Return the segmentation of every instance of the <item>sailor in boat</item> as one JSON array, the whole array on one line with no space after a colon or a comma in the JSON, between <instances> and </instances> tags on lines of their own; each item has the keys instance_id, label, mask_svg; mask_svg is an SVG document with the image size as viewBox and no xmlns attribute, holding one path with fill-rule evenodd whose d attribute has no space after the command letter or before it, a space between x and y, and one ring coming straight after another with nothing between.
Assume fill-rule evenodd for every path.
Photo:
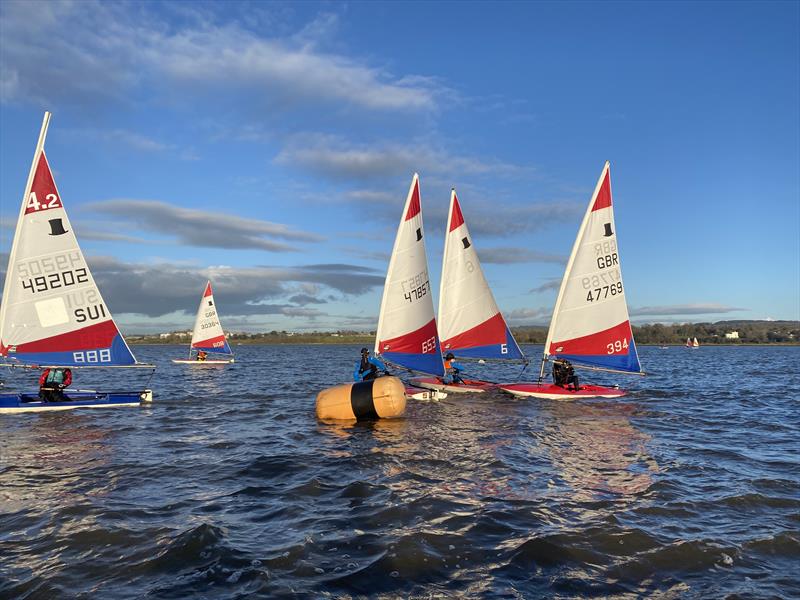
<instances>
[{"instance_id":1,"label":"sailor in boat","mask_svg":"<svg viewBox=\"0 0 800 600\"><path fill-rule=\"evenodd\" d=\"M452 352L448 352L445 357L444 362L445 376L442 380L446 383L464 383L464 380L461 378L460 373L464 368L458 363L454 361L455 357Z\"/></svg>"},{"instance_id":2,"label":"sailor in boat","mask_svg":"<svg viewBox=\"0 0 800 600\"><path fill-rule=\"evenodd\" d=\"M574 391L578 391L580 389L577 375L576 375L573 367L569 361L565 359L554 359L553 364L552 372L554 384L567 390L571 383L574 387Z\"/></svg>"},{"instance_id":3,"label":"sailor in boat","mask_svg":"<svg viewBox=\"0 0 800 600\"><path fill-rule=\"evenodd\" d=\"M378 370L387 375L389 374L386 366L382 361L374 357L370 357L370 351L365 347L361 349L361 359L355 363L353 377L356 382L371 380L379 376Z\"/></svg>"},{"instance_id":4,"label":"sailor in boat","mask_svg":"<svg viewBox=\"0 0 800 600\"><path fill-rule=\"evenodd\" d=\"M39 382L40 389L39 396L42 400L49 402L61 401L65 400L63 389L69 386L72 381L72 373L70 368L46 368L40 377Z\"/></svg>"},{"instance_id":5,"label":"sailor in boat","mask_svg":"<svg viewBox=\"0 0 800 600\"><path fill-rule=\"evenodd\" d=\"M199 351L196 357L197 362L198 361L205 361L207 358L207 353L204 351Z\"/></svg>"}]
</instances>

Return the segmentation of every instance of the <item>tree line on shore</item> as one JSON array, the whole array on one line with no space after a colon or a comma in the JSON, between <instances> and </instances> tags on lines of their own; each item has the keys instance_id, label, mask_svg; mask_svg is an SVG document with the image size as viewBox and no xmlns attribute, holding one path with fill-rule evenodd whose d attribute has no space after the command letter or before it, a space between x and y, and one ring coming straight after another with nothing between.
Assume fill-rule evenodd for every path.
<instances>
[{"instance_id":1,"label":"tree line on shore","mask_svg":"<svg viewBox=\"0 0 800 600\"><path fill-rule=\"evenodd\" d=\"M687 338L697 338L701 345L716 344L800 344L800 321L749 321L739 320L710 323L652 324L633 326L634 338L637 344L673 345L684 344ZM339 331L333 332L300 332L274 331L259 333L228 333L228 339L235 344L269 344L286 343L307 344L322 343L363 344L371 348L376 332ZM192 334L185 332L173 332L169 334L138 336L127 336L129 342L147 344L172 344L189 342ZM511 328L519 344L542 344L546 341L547 327L533 327ZM726 337L735 331L739 337Z\"/></svg>"}]
</instances>

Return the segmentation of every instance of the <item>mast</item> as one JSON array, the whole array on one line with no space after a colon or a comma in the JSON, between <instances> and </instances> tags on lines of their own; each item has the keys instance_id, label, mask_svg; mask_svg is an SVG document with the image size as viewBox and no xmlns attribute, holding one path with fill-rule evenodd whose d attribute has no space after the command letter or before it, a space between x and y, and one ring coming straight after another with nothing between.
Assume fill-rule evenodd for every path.
<instances>
[{"instance_id":1,"label":"mast","mask_svg":"<svg viewBox=\"0 0 800 600\"><path fill-rule=\"evenodd\" d=\"M15 260L19 239L19 234L22 223L29 198L34 176L37 168L39 156L43 150L51 116L51 112L45 111L36 148L34 154L21 205L12 242L3 290L3 301L0 307L0 347L2 347L4 328L11 282L10 273Z\"/></svg>"},{"instance_id":2,"label":"mast","mask_svg":"<svg viewBox=\"0 0 800 600\"><path fill-rule=\"evenodd\" d=\"M543 356L540 369L539 382L543 380L546 363L549 357L548 351L551 343L555 324L560 306L562 302L571 271L593 208L595 202L610 165L609 161L606 162L597 183L595 189L588 205L573 245L571 253L567 264L553 311L543 352Z\"/></svg>"}]
</instances>

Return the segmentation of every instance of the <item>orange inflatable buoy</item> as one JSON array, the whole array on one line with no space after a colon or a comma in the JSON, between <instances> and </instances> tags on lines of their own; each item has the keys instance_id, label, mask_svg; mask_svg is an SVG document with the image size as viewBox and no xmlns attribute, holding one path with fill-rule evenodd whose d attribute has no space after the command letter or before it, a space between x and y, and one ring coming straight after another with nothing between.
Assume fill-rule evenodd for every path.
<instances>
[{"instance_id":1,"label":"orange inflatable buoy","mask_svg":"<svg viewBox=\"0 0 800 600\"><path fill-rule=\"evenodd\" d=\"M357 420L375 418L391 418L403 415L406 406L405 387L399 378L392 376L384 376L371 380L362 382L339 385L320 391L316 398L316 411L318 419Z\"/></svg>"}]
</instances>

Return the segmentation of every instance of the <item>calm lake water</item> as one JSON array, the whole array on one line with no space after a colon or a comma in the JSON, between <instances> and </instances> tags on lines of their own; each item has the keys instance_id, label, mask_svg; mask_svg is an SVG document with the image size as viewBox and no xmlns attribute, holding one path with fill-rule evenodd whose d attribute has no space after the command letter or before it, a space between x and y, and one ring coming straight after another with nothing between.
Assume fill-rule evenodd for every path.
<instances>
[{"instance_id":1,"label":"calm lake water","mask_svg":"<svg viewBox=\"0 0 800 600\"><path fill-rule=\"evenodd\" d=\"M350 379L359 346L239 346L233 367L203 370L169 364L169 358L184 356L185 347L133 347L138 359L160 365L151 383L156 399L151 407L0 416L0 598L75 598L412 597L519 598L558 597L798 597L800 553L800 347L640 348L648 378L584 374L585 381L626 384L632 392L622 400L567 403L514 399L501 393L451 396L438 403L409 402L405 419L354 425L325 425L314 419L314 396L320 388ZM473 374L515 380L520 367L476 367ZM34 377L16 372L6 377L8 388L17 388ZM92 377L81 372L76 384L91 387ZM528 347L529 356L539 357L541 347Z\"/></svg>"}]
</instances>

